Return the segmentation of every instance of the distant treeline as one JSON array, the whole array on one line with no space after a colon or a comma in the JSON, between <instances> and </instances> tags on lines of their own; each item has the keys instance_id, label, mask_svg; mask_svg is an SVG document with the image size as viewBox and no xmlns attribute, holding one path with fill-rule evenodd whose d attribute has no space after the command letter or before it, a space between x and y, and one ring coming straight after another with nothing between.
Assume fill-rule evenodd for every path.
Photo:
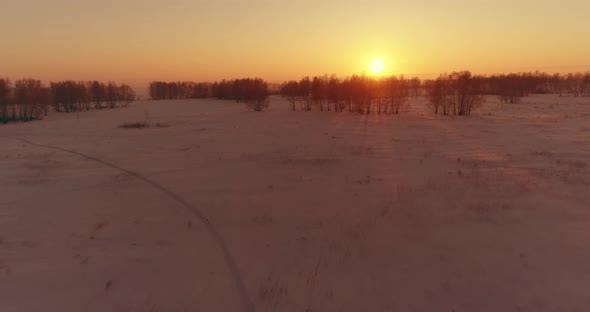
<instances>
[{"instance_id":1,"label":"distant treeline","mask_svg":"<svg viewBox=\"0 0 590 312\"><path fill-rule=\"evenodd\" d=\"M289 101L292 110L299 108L307 112L314 108L323 111L396 114L406 105L410 96L418 96L423 94L429 99L435 113L462 115L470 115L473 109L483 103L485 95L496 95L502 101L508 103L519 103L521 98L533 94L558 94L562 96L590 96L590 73L555 74L551 75L539 72L531 73L516 73L485 76L472 74L469 70L447 74L441 74L437 79L421 81L417 78L408 79L403 76L395 76L380 78L354 75L346 78L340 78L336 76L325 76L305 77L298 81L288 81L281 86L281 95Z\"/></svg>"},{"instance_id":2,"label":"distant treeline","mask_svg":"<svg viewBox=\"0 0 590 312\"><path fill-rule=\"evenodd\" d=\"M483 95L484 91L485 81L482 77L474 76L468 71L454 72L450 74L442 74L435 80L425 81L424 85L426 91L426 95L436 114L440 112L445 115L450 114L464 116L469 116L473 109L477 107L483 103L485 99Z\"/></svg>"},{"instance_id":3,"label":"distant treeline","mask_svg":"<svg viewBox=\"0 0 590 312\"><path fill-rule=\"evenodd\" d=\"M484 76L476 76L476 79L480 80L482 85L482 91L488 95L498 95L503 102L517 103L521 97L525 97L531 94L558 94L561 96L590 97L590 72L585 73L551 74L540 72L533 73L515 73Z\"/></svg>"},{"instance_id":4,"label":"distant treeline","mask_svg":"<svg viewBox=\"0 0 590 312\"><path fill-rule=\"evenodd\" d=\"M92 109L115 108L121 103L125 107L131 102L136 100L136 95L134 91L128 84L104 83L96 81L83 82L71 81L51 82L48 87L39 80L31 79L18 80L13 83L8 79L0 78L0 122L4 123L14 121L27 121L39 119L48 114L49 107L53 106L56 112L73 112Z\"/></svg>"},{"instance_id":5,"label":"distant treeline","mask_svg":"<svg viewBox=\"0 0 590 312\"><path fill-rule=\"evenodd\" d=\"M287 99L292 110L300 109L306 111L310 111L315 108L321 111L329 111L340 112L344 111L361 113L398 114L410 96L419 96L422 91L421 81L417 78L407 79L403 76L394 76L377 79L373 77L353 75L347 78L340 78L334 75L330 76L305 77L298 81L290 81L283 84L280 93Z\"/></svg>"},{"instance_id":6,"label":"distant treeline","mask_svg":"<svg viewBox=\"0 0 590 312\"><path fill-rule=\"evenodd\" d=\"M513 104L519 103L523 97L527 97L531 94L558 94L562 96L586 97L590 96L590 73L582 73L556 74L550 75L542 72L528 73L514 73L485 76L481 75L473 75L467 71L441 74L437 79L424 81L423 86L437 114L441 108L443 114L469 115L472 108L483 102L482 95L496 95L500 101Z\"/></svg>"},{"instance_id":7,"label":"distant treeline","mask_svg":"<svg viewBox=\"0 0 590 312\"><path fill-rule=\"evenodd\" d=\"M171 82L155 81L150 83L149 88L150 97L155 100L170 99L211 98L230 100L234 100L238 102L245 103L249 109L256 111L261 111L268 106L269 84L259 78L245 78L241 79L225 80L213 83L181 82Z\"/></svg>"},{"instance_id":8,"label":"distant treeline","mask_svg":"<svg viewBox=\"0 0 590 312\"><path fill-rule=\"evenodd\" d=\"M410 95L418 95L420 91L420 80L416 78L408 80L402 76L398 77L394 76L380 79L364 76L354 76L342 79L335 76L325 76L305 77L298 81L289 81L282 85L281 94L287 99L292 110L296 110L299 105L300 110L309 111L315 108L321 111L331 111L340 112L345 111L363 113L373 112L391 114L398 114Z\"/></svg>"},{"instance_id":9,"label":"distant treeline","mask_svg":"<svg viewBox=\"0 0 590 312\"><path fill-rule=\"evenodd\" d=\"M149 92L150 96L153 100L176 99L205 98L211 97L211 83L181 82L172 82L154 81L149 84Z\"/></svg>"}]
</instances>

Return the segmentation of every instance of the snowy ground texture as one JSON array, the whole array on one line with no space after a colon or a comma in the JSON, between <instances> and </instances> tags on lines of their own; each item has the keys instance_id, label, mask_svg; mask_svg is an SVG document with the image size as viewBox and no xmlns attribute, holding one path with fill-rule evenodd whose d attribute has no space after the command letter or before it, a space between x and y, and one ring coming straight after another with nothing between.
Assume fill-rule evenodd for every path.
<instances>
[{"instance_id":1,"label":"snowy ground texture","mask_svg":"<svg viewBox=\"0 0 590 312\"><path fill-rule=\"evenodd\" d=\"M270 110L261 113L247 112L242 104L218 100L143 101L126 108L70 114L52 114L43 121L0 126L0 312L70 312L87 311L156 312L209 311L446 311L450 312L545 311L590 311L590 99L566 98L550 95L526 97L520 105L501 104L493 97L470 117L435 116L422 98L412 100L412 107L399 116L289 111L286 101L273 97ZM146 122L153 126L145 129L121 129L121 123Z\"/></svg>"}]
</instances>

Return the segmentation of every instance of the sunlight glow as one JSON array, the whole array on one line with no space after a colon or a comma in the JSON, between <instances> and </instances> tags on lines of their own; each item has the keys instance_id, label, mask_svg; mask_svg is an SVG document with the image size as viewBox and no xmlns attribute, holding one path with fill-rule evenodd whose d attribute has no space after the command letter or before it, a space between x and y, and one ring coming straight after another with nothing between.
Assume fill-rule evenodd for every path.
<instances>
[{"instance_id":1,"label":"sunlight glow","mask_svg":"<svg viewBox=\"0 0 590 312\"><path fill-rule=\"evenodd\" d=\"M381 73L384 69L385 68L385 64L383 60L381 58L377 58L373 60L372 61L370 65L370 69L373 74L377 74Z\"/></svg>"}]
</instances>

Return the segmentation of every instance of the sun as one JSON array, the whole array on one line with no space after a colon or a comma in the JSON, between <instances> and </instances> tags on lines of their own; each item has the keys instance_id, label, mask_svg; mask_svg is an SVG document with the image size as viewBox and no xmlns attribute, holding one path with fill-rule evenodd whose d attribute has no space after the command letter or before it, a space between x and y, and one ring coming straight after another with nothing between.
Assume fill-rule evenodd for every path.
<instances>
[{"instance_id":1,"label":"sun","mask_svg":"<svg viewBox=\"0 0 590 312\"><path fill-rule=\"evenodd\" d=\"M384 61L380 58L376 58L372 60L370 65L370 69L373 74L380 74L384 69L385 65Z\"/></svg>"}]
</instances>

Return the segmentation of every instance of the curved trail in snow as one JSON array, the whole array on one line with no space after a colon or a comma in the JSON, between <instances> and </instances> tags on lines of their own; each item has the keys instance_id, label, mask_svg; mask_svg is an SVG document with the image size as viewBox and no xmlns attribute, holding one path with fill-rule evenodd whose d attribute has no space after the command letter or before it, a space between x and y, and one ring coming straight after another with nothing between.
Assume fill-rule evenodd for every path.
<instances>
[{"instance_id":1,"label":"curved trail in snow","mask_svg":"<svg viewBox=\"0 0 590 312\"><path fill-rule=\"evenodd\" d=\"M128 174L158 190L179 204L191 214L198 218L200 222L204 225L207 231L221 250L226 264L233 278L241 299L244 312L255 312L255 306L250 298L248 294L235 260L230 251L224 238L211 222L208 219L202 211L186 202L183 198L156 182L138 173L119 166L96 157L91 156L77 151L50 145L35 143L21 138L11 137L11 138L28 144L34 146L61 151L71 154L77 155L83 158L99 163L103 165Z\"/></svg>"}]
</instances>

